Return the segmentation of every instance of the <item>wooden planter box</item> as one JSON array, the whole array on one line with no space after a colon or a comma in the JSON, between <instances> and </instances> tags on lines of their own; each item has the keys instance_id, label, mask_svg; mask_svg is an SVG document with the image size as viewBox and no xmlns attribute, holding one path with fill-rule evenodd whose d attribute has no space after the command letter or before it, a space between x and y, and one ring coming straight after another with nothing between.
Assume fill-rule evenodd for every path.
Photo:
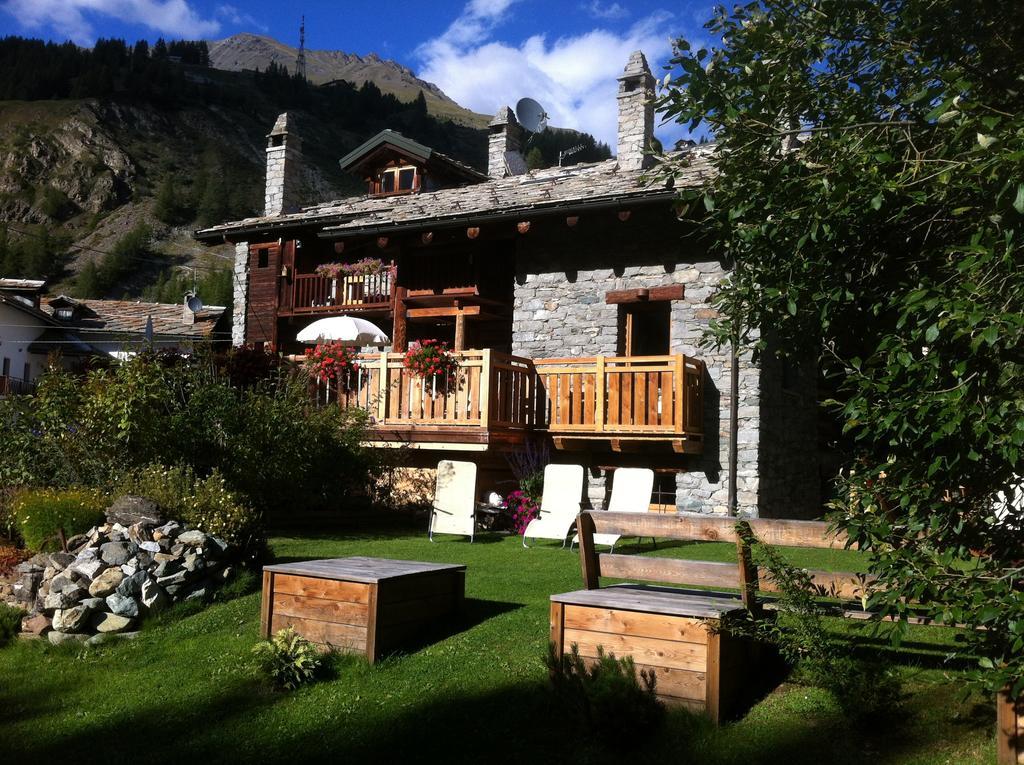
<instances>
[{"instance_id":1,"label":"wooden planter box","mask_svg":"<svg viewBox=\"0 0 1024 765\"><path fill-rule=\"evenodd\" d=\"M261 633L267 638L278 630L291 626L303 637L327 649L364 654L371 663L416 636L422 635L424 628L453 615L461 608L464 596L465 566L361 557L351 557L266 566L263 571L263 591L261 615Z\"/></svg>"},{"instance_id":2,"label":"wooden planter box","mask_svg":"<svg viewBox=\"0 0 1024 765\"><path fill-rule=\"evenodd\" d=\"M997 765L1024 765L1024 699L1013 700L1006 691L1002 691L996 696L997 726Z\"/></svg>"},{"instance_id":3,"label":"wooden planter box","mask_svg":"<svg viewBox=\"0 0 1024 765\"><path fill-rule=\"evenodd\" d=\"M638 673L641 669L653 670L657 680L655 689L659 698L669 704L684 706L693 711L706 713L715 723L740 716L757 696L758 682L751 682L748 673L756 672L758 647L749 641L712 630L723 615L742 610L737 598L695 596L629 587L600 588L551 596L551 639L559 655L570 652L573 644L577 645L580 655L587 659L597 659L598 646L620 658L632 656Z\"/></svg>"}]
</instances>

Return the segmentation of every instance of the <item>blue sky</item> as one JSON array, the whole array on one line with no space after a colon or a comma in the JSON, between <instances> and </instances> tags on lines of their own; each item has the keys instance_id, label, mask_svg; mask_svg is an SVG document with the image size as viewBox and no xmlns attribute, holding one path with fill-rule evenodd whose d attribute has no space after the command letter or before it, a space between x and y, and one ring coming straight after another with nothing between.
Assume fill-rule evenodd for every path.
<instances>
[{"instance_id":1,"label":"blue sky","mask_svg":"<svg viewBox=\"0 0 1024 765\"><path fill-rule=\"evenodd\" d=\"M418 75L437 84L461 105L488 114L528 94L546 106L553 124L585 130L615 146L615 80L632 50L643 49L657 78L663 75L672 39L683 35L696 44L708 42L701 24L712 13L712 0L677 0L673 2L614 0L474 0L454 2L298 2L190 0L0 0L0 35L16 34L89 45L98 37L120 37L128 40L165 38L218 39L241 32L264 34L297 46L299 17L305 13L307 49L336 49L363 55L373 52L412 68ZM680 127L668 125L656 131L668 142L683 135Z\"/></svg>"}]
</instances>

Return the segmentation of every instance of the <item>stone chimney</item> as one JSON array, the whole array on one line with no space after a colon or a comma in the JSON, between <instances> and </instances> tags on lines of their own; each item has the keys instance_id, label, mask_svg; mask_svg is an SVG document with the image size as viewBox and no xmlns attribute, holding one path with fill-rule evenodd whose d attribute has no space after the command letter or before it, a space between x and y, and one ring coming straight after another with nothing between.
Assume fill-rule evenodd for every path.
<instances>
[{"instance_id":1,"label":"stone chimney","mask_svg":"<svg viewBox=\"0 0 1024 765\"><path fill-rule=\"evenodd\" d=\"M652 158L644 153L650 150L653 137L654 107L654 79L644 55L640 50L631 54L623 73L619 78L618 103L618 125L617 158L619 167L630 170L640 170L650 165Z\"/></svg>"},{"instance_id":2,"label":"stone chimney","mask_svg":"<svg viewBox=\"0 0 1024 765\"><path fill-rule=\"evenodd\" d=\"M280 114L268 136L266 185L265 194L265 216L279 215L295 210L299 204L299 177L301 161L301 138L293 131L289 133L288 112Z\"/></svg>"},{"instance_id":3,"label":"stone chimney","mask_svg":"<svg viewBox=\"0 0 1024 765\"><path fill-rule=\"evenodd\" d=\"M183 303L182 324L187 326L195 324L195 313L189 304L189 300L193 297L193 293L187 292L184 297Z\"/></svg>"},{"instance_id":4,"label":"stone chimney","mask_svg":"<svg viewBox=\"0 0 1024 765\"><path fill-rule=\"evenodd\" d=\"M519 124L511 108L507 106L500 108L489 124L488 169L488 175L492 178L501 178L520 174L525 171L525 161L520 151L521 147L522 128Z\"/></svg>"}]
</instances>

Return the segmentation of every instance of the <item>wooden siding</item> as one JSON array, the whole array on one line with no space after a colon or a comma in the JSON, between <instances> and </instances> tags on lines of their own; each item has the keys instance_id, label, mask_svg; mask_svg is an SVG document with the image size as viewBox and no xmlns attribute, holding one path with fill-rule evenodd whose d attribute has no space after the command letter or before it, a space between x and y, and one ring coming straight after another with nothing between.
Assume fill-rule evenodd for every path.
<instances>
[{"instance_id":1,"label":"wooden siding","mask_svg":"<svg viewBox=\"0 0 1024 765\"><path fill-rule=\"evenodd\" d=\"M282 264L282 247L278 242L249 244L249 287L246 320L246 343L277 343L276 328L279 298L279 281Z\"/></svg>"}]
</instances>

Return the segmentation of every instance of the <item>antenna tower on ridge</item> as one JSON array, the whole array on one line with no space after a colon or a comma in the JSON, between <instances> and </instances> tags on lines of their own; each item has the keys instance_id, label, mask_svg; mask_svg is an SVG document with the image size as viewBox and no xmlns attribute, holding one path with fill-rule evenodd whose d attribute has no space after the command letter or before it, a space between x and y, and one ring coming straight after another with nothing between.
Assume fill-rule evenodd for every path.
<instances>
[{"instance_id":1,"label":"antenna tower on ridge","mask_svg":"<svg viewBox=\"0 0 1024 765\"><path fill-rule=\"evenodd\" d=\"M296 74L300 76L304 82L307 78L306 69L305 44L305 33L304 14L301 19L300 30L300 37L296 65Z\"/></svg>"}]
</instances>

